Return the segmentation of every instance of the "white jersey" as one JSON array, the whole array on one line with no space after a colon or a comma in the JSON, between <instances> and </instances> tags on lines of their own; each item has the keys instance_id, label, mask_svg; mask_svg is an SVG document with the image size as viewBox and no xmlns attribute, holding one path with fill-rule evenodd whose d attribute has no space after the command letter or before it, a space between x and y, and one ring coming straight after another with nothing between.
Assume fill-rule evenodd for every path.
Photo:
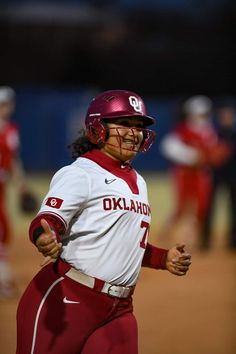
<instances>
[{"instance_id":1,"label":"white jersey","mask_svg":"<svg viewBox=\"0 0 236 354\"><path fill-rule=\"evenodd\" d=\"M104 280L113 284L131 286L136 284L140 270L147 240L149 226L151 217L150 208L148 204L146 184L142 177L137 173L137 182L138 192L134 193L127 182L90 159L81 156L74 163L59 170L54 176L51 182L49 191L43 202L39 213L53 214L62 219L66 227L66 232L62 237L63 248L61 258L77 269L88 275Z\"/></svg>"}]
</instances>

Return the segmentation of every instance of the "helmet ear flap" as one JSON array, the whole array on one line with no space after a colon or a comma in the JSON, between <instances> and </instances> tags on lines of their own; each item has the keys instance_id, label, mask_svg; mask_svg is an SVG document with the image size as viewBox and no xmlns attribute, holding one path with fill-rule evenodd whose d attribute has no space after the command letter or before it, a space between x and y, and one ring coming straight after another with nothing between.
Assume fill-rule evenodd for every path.
<instances>
[{"instance_id":1,"label":"helmet ear flap","mask_svg":"<svg viewBox=\"0 0 236 354\"><path fill-rule=\"evenodd\" d=\"M102 122L99 120L97 120L87 127L87 137L92 144L98 145L101 143L105 142L105 141L107 138L107 134L108 134L107 130L104 126Z\"/></svg>"}]
</instances>

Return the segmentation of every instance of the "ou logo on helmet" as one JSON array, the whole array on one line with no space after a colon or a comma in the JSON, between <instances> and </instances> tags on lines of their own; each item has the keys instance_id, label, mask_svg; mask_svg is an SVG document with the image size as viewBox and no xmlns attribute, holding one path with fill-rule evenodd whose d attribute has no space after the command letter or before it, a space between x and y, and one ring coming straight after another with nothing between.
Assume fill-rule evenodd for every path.
<instances>
[{"instance_id":1,"label":"ou logo on helmet","mask_svg":"<svg viewBox=\"0 0 236 354\"><path fill-rule=\"evenodd\" d=\"M136 112L142 113L142 101L140 101L136 98L138 97L133 96L129 96L129 102L132 107L133 107Z\"/></svg>"}]
</instances>

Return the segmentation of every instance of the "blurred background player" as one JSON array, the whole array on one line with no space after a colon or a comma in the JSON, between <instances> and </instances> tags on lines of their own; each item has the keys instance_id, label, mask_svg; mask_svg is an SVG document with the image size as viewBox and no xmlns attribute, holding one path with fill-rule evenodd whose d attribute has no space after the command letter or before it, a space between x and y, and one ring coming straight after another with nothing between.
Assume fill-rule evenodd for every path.
<instances>
[{"instance_id":1,"label":"blurred background player","mask_svg":"<svg viewBox=\"0 0 236 354\"><path fill-rule=\"evenodd\" d=\"M19 154L19 135L17 127L14 123L10 121L15 109L15 92L11 87L0 86L0 298L11 297L15 295L15 286L13 280L8 258L8 251L11 231L10 230L10 226L5 199L6 185L11 176L14 178L14 183L18 189L20 198L26 193L26 185L24 172ZM19 200L18 196L15 200Z\"/></svg>"},{"instance_id":2,"label":"blurred background player","mask_svg":"<svg viewBox=\"0 0 236 354\"><path fill-rule=\"evenodd\" d=\"M219 138L223 140L231 146L232 154L219 166L213 169L213 175L212 194L210 200L207 216L203 231L203 248L209 248L213 217L213 213L215 204L215 201L219 187L224 187L227 193L227 197L229 198L228 208L229 228L228 232L229 234L229 246L234 249L236 249L236 117L235 106L230 102L226 102L221 105L217 111L217 124L218 128L217 131Z\"/></svg>"},{"instance_id":3,"label":"blurred background player","mask_svg":"<svg viewBox=\"0 0 236 354\"><path fill-rule=\"evenodd\" d=\"M201 231L205 221L209 204L212 188L212 174L211 170L212 166L220 164L229 154L229 149L227 145L219 143L215 129L212 122L212 102L210 98L201 95L191 97L184 102L182 108L182 120L171 133L164 138L161 145L161 149L163 153L173 164L172 171L176 196L176 204L174 212L164 229L163 236L170 232L170 231L183 217L187 226L191 228L192 234L194 229L196 233L193 241L196 241L196 237Z\"/></svg>"}]
</instances>

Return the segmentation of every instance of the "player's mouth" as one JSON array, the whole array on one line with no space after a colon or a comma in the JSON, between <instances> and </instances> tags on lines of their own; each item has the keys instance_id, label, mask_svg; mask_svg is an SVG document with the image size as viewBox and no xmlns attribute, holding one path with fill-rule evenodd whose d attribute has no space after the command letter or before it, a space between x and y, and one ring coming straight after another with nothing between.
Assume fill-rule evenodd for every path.
<instances>
[{"instance_id":1,"label":"player's mouth","mask_svg":"<svg viewBox=\"0 0 236 354\"><path fill-rule=\"evenodd\" d=\"M132 138L133 137L128 138L124 138L123 136L122 141L122 148L129 151L135 151L137 152L139 150L140 144L138 137Z\"/></svg>"},{"instance_id":2,"label":"player's mouth","mask_svg":"<svg viewBox=\"0 0 236 354\"><path fill-rule=\"evenodd\" d=\"M134 139L124 138L123 137L122 142L128 145L133 145L131 146L136 145L139 143L137 138L135 141Z\"/></svg>"}]
</instances>

